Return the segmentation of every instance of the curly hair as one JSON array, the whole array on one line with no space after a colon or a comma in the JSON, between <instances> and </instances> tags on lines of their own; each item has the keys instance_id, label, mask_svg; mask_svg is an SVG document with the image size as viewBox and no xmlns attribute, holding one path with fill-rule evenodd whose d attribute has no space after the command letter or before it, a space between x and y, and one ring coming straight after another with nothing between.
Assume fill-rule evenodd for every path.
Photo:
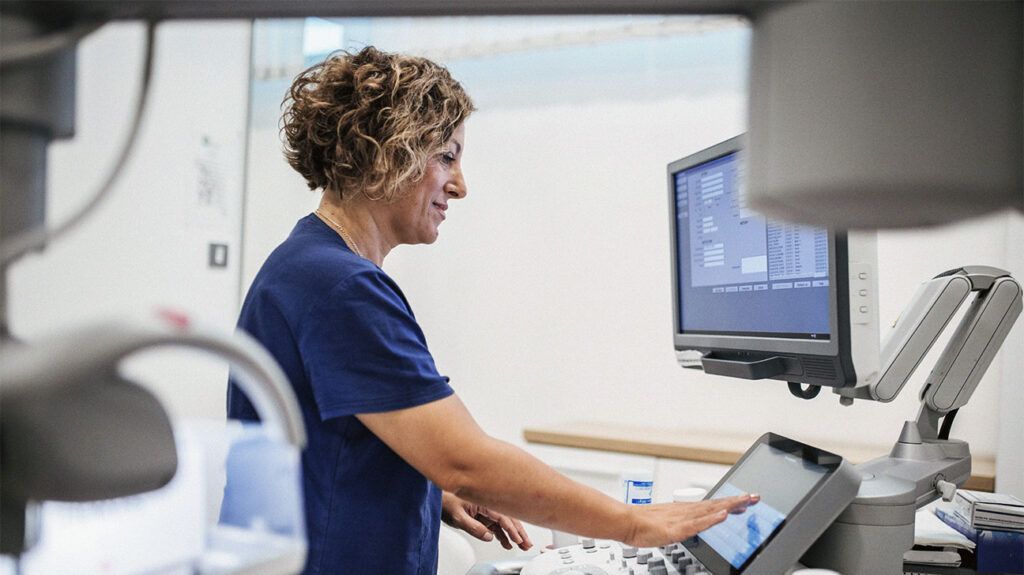
<instances>
[{"instance_id":1,"label":"curly hair","mask_svg":"<svg viewBox=\"0 0 1024 575\"><path fill-rule=\"evenodd\" d=\"M285 142L285 156L290 165L304 177L311 190L321 189L337 193L343 201L362 193L368 199L394 201L408 185L423 177L429 159L443 147L457 128L475 109L470 98L444 67L424 58L384 52L370 46L356 53L340 52L309 68L297 76L283 102L282 131Z\"/></svg>"}]
</instances>

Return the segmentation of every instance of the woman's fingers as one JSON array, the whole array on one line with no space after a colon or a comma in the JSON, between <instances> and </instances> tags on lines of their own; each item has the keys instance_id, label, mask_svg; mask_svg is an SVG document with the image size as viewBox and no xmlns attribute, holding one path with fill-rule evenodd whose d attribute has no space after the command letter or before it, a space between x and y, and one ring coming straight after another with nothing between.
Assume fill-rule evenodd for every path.
<instances>
[{"instance_id":1,"label":"woman's fingers","mask_svg":"<svg viewBox=\"0 0 1024 575\"><path fill-rule=\"evenodd\" d=\"M756 494L737 496L691 503L682 503L661 504L637 510L638 524L634 539L630 544L636 546L657 546L686 539L726 519L729 513L740 513L760 501L760 497Z\"/></svg>"},{"instance_id":2,"label":"woman's fingers","mask_svg":"<svg viewBox=\"0 0 1024 575\"><path fill-rule=\"evenodd\" d=\"M532 544L523 526L518 520L506 516L502 516L501 524L512 540L518 545L520 549L525 551L532 548Z\"/></svg>"},{"instance_id":3,"label":"woman's fingers","mask_svg":"<svg viewBox=\"0 0 1024 575\"><path fill-rule=\"evenodd\" d=\"M513 545L509 540L509 538L506 532L498 522L491 522L489 526L490 530L498 540L502 547L510 551L513 547Z\"/></svg>"},{"instance_id":4,"label":"woman's fingers","mask_svg":"<svg viewBox=\"0 0 1024 575\"><path fill-rule=\"evenodd\" d=\"M675 534L680 540L688 538L725 520L729 514L737 514L742 513L750 506L760 501L759 494L746 494L745 495L716 499L698 503L698 505L706 503L698 516L682 524L680 533Z\"/></svg>"},{"instance_id":5,"label":"woman's fingers","mask_svg":"<svg viewBox=\"0 0 1024 575\"><path fill-rule=\"evenodd\" d=\"M457 506L452 506L450 517L454 525L478 539L489 542L497 538L498 542L506 549L511 550L516 544L523 550L529 550L533 545L521 523L515 519L489 510L477 505L462 502Z\"/></svg>"},{"instance_id":6,"label":"woman's fingers","mask_svg":"<svg viewBox=\"0 0 1024 575\"><path fill-rule=\"evenodd\" d=\"M525 529L517 519L501 514L497 513L485 508L481 508L479 514L484 517L500 526L510 541L516 544L523 550L529 550L533 545L528 536Z\"/></svg>"},{"instance_id":7,"label":"woman's fingers","mask_svg":"<svg viewBox=\"0 0 1024 575\"><path fill-rule=\"evenodd\" d=\"M511 521L520 537L519 546L521 550L526 551L532 548L533 546L528 534L520 521L511 517Z\"/></svg>"},{"instance_id":8,"label":"woman's fingers","mask_svg":"<svg viewBox=\"0 0 1024 575\"><path fill-rule=\"evenodd\" d=\"M725 511L717 511L717 512L694 519L683 524L674 538L677 541L687 539L725 520L729 514Z\"/></svg>"},{"instance_id":9,"label":"woman's fingers","mask_svg":"<svg viewBox=\"0 0 1024 575\"><path fill-rule=\"evenodd\" d=\"M489 527L461 509L457 516L454 517L459 528L468 533L474 537L483 541L492 541L494 537L493 533Z\"/></svg>"},{"instance_id":10,"label":"woman's fingers","mask_svg":"<svg viewBox=\"0 0 1024 575\"><path fill-rule=\"evenodd\" d=\"M756 494L746 494L744 495L708 500L697 503L697 505L707 504L706 506L709 512L713 512L725 510L731 513L742 513L748 507L755 504L760 500L760 496Z\"/></svg>"},{"instance_id":11,"label":"woman's fingers","mask_svg":"<svg viewBox=\"0 0 1024 575\"><path fill-rule=\"evenodd\" d=\"M510 540L518 544L522 543L522 538L512 519L504 515L491 513L488 509L486 513L487 516L504 530Z\"/></svg>"}]
</instances>

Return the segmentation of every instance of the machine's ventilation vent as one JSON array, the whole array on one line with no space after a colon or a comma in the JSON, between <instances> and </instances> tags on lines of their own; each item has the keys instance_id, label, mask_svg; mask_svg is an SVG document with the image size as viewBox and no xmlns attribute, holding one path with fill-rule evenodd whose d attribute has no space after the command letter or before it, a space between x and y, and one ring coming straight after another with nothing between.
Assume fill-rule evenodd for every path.
<instances>
[{"instance_id":1,"label":"machine's ventilation vent","mask_svg":"<svg viewBox=\"0 0 1024 575\"><path fill-rule=\"evenodd\" d=\"M833 379L837 376L834 363L831 359L821 358L811 358L803 357L801 360L805 375L816 378Z\"/></svg>"}]
</instances>

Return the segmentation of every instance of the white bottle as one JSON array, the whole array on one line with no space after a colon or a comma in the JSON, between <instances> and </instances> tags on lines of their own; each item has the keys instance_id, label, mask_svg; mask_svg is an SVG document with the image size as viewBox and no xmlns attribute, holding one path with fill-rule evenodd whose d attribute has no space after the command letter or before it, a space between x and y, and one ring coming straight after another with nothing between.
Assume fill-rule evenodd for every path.
<instances>
[{"instance_id":1,"label":"white bottle","mask_svg":"<svg viewBox=\"0 0 1024 575\"><path fill-rule=\"evenodd\" d=\"M707 493L707 490L699 487L691 487L673 490L672 497L673 502L694 502L703 500Z\"/></svg>"},{"instance_id":2,"label":"white bottle","mask_svg":"<svg viewBox=\"0 0 1024 575\"><path fill-rule=\"evenodd\" d=\"M632 469L621 472L620 480L623 490L623 499L625 503L633 505L642 505L652 503L653 497L654 481L653 472L645 469Z\"/></svg>"}]
</instances>

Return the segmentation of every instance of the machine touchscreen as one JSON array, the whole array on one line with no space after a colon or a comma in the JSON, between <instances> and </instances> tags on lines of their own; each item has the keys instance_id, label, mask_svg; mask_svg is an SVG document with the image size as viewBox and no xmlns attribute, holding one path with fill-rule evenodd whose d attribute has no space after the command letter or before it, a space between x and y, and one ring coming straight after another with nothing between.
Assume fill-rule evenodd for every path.
<instances>
[{"instance_id":1,"label":"machine touchscreen","mask_svg":"<svg viewBox=\"0 0 1024 575\"><path fill-rule=\"evenodd\" d=\"M709 494L707 498L716 499L749 492L761 494L761 502L684 542L684 546L714 574L747 574L769 572L778 567L785 568L792 565L854 497L860 482L840 456L773 434L766 434L757 441Z\"/></svg>"}]
</instances>

